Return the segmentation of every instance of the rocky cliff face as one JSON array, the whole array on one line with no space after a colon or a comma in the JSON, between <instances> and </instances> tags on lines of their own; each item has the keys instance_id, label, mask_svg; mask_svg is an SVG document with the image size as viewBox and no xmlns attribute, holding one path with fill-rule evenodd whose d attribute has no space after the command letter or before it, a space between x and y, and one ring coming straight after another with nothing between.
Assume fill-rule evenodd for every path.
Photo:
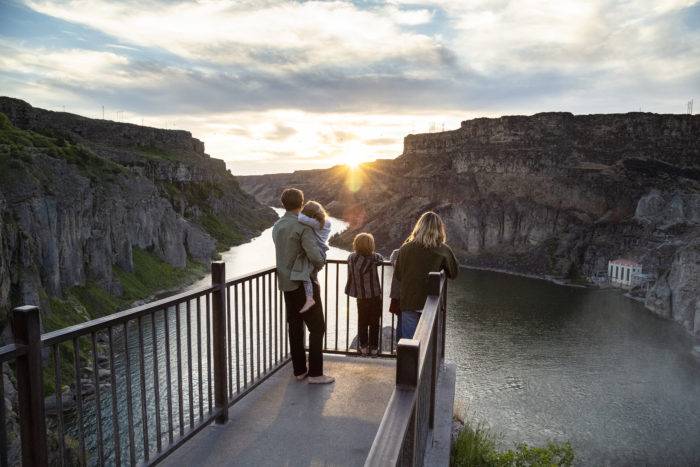
<instances>
[{"instance_id":1,"label":"rocky cliff face","mask_svg":"<svg viewBox=\"0 0 700 467\"><path fill-rule=\"evenodd\" d=\"M217 250L249 239L271 224L276 217L273 211L242 192L235 178L227 171L224 162L205 155L203 144L184 131L169 131L91 119L37 109L20 100L2 97L0 101L0 321L4 320L7 310L18 304L45 304L50 297L59 297L67 289L91 282L119 296L122 287L114 273L115 266L129 272L134 268L132 253L134 248L146 250L174 267L183 268L189 260L204 262L212 258Z\"/></svg>"},{"instance_id":2,"label":"rocky cliff face","mask_svg":"<svg viewBox=\"0 0 700 467\"><path fill-rule=\"evenodd\" d=\"M383 253L399 246L420 213L431 208L441 214L448 225L449 242L465 265L539 275L561 281L586 282L606 273L608 259L624 257L641 261L645 270L657 277L646 298L648 307L658 313L678 320L692 333L699 335L698 240L700 236L700 116L639 113L577 116L567 113L544 113L526 117L481 118L463 122L458 130L405 137L403 154L395 160L370 163L353 172L344 167L287 174L241 177L241 186L265 203L276 203L280 192L285 186L297 186L326 205L335 214L351 221L351 228L334 241L347 246L357 231L372 231Z\"/></svg>"}]
</instances>

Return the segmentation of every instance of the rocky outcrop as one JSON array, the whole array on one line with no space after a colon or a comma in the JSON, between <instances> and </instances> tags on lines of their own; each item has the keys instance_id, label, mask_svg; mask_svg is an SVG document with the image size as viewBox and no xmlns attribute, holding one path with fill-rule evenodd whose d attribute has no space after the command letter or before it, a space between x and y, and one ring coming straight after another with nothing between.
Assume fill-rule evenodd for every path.
<instances>
[{"instance_id":1,"label":"rocky outcrop","mask_svg":"<svg viewBox=\"0 0 700 467\"><path fill-rule=\"evenodd\" d=\"M680 323L687 329L695 334L700 336L700 302L698 290L700 278L700 238L695 238L692 243L681 247L675 252L670 268L663 271L654 285L647 294L645 302L646 306L655 313L663 317L672 319Z\"/></svg>"},{"instance_id":2,"label":"rocky outcrop","mask_svg":"<svg viewBox=\"0 0 700 467\"><path fill-rule=\"evenodd\" d=\"M37 109L17 99L0 98L0 322L10 307L20 304L41 304L46 310L49 297L60 297L65 289L92 282L117 295L121 293L121 285L114 273L115 266L130 272L134 266L132 252L134 248L146 250L173 266L183 268L189 260L204 262L216 255L217 249L248 240L259 233L276 219L274 212L243 192L223 162L205 155L202 143L184 131L169 131L91 119Z\"/></svg>"},{"instance_id":3,"label":"rocky outcrop","mask_svg":"<svg viewBox=\"0 0 700 467\"><path fill-rule=\"evenodd\" d=\"M669 286L668 300L650 297L647 304L682 323L691 332L700 334L695 317L699 287L686 278L693 269L693 245L700 235L700 116L641 113L575 116L569 113L544 113L526 117L480 118L463 122L458 130L405 137L403 154L396 159L365 164L355 172L342 165L325 170L259 176L241 177L241 186L265 203L276 204L280 191L287 186L297 186L352 224L349 230L333 241L347 246L357 231L372 231L382 252L386 253L400 244L421 212L430 209L439 212L447 222L449 242L465 265L539 275L560 281L585 282L606 273L608 260L623 256L641 261L645 271L658 278L649 293L663 296L664 282Z\"/></svg>"}]
</instances>

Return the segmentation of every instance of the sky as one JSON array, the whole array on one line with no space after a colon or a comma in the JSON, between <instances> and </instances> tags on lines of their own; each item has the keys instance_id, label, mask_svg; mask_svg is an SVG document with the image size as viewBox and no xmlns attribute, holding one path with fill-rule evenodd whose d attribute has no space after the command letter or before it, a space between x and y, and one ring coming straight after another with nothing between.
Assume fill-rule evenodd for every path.
<instances>
[{"instance_id":1,"label":"sky","mask_svg":"<svg viewBox=\"0 0 700 467\"><path fill-rule=\"evenodd\" d=\"M104 118L158 127L184 129L205 142L207 153L224 160L234 174L274 173L400 156L404 135L457 128L463 119L567 110L576 114L640 111L684 114L689 99L700 100L700 2L687 0L589 1L484 0L408 1L221 1L91 0L0 0L0 94L24 99L34 106L97 118Z\"/></svg>"}]
</instances>

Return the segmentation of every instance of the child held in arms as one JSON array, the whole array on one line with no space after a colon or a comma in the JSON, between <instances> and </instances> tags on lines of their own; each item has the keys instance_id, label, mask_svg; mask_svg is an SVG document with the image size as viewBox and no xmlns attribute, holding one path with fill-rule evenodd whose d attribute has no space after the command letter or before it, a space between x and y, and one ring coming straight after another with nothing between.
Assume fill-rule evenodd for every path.
<instances>
[{"instance_id":1,"label":"child held in arms","mask_svg":"<svg viewBox=\"0 0 700 467\"><path fill-rule=\"evenodd\" d=\"M331 230L331 223L328 214L320 203L313 201L308 201L304 206L298 217L299 222L311 227L314 233L320 248L323 252L324 258L327 251L329 249L328 242ZM290 276L291 280L301 281L304 287L306 300L299 313L303 313L310 309L315 303L313 296L313 290L312 281L317 282L317 276L318 270L316 270L305 255L301 255L296 258Z\"/></svg>"},{"instance_id":2,"label":"child held in arms","mask_svg":"<svg viewBox=\"0 0 700 467\"><path fill-rule=\"evenodd\" d=\"M368 233L361 233L355 236L353 243L353 251L348 258L348 273L345 294L357 298L358 318L358 340L360 353L364 356L368 355L377 356L379 352L378 346L380 327L380 319L382 312L382 296L381 285L377 269L383 260L382 256L375 252L375 244L373 236Z\"/></svg>"}]
</instances>

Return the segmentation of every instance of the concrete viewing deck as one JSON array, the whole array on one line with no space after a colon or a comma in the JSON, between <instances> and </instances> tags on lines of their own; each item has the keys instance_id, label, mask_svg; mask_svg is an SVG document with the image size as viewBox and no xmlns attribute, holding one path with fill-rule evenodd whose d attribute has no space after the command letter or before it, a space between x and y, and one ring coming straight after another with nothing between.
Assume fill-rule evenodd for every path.
<instances>
[{"instance_id":1,"label":"concrete viewing deck","mask_svg":"<svg viewBox=\"0 0 700 467\"><path fill-rule=\"evenodd\" d=\"M292 375L291 362L229 409L229 423L208 426L163 461L166 466L196 465L201 466L221 466L225 465L250 466L363 466L395 385L395 360L382 358L361 358L325 354L324 359L324 372L335 377L336 383L328 385L314 385L296 381Z\"/></svg>"}]
</instances>

